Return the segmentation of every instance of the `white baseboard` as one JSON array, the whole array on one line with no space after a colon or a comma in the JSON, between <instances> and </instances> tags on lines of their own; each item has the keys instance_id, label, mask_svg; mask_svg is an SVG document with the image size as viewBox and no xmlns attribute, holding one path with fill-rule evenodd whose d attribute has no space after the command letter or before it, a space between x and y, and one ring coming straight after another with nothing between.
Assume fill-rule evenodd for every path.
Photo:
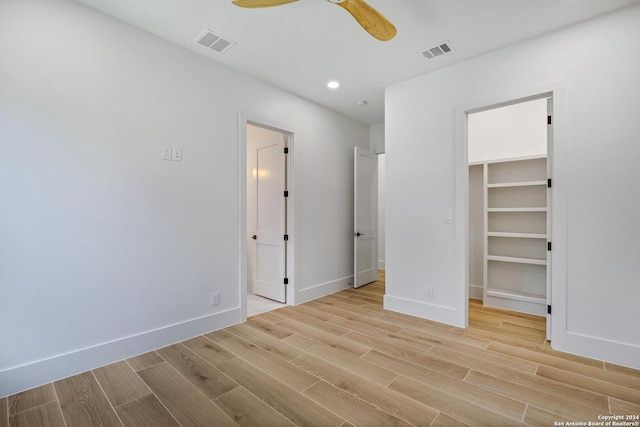
<instances>
[{"instance_id":1,"label":"white baseboard","mask_svg":"<svg viewBox=\"0 0 640 427\"><path fill-rule=\"evenodd\" d=\"M385 269L385 260L378 260L378 269L383 270Z\"/></svg>"},{"instance_id":2,"label":"white baseboard","mask_svg":"<svg viewBox=\"0 0 640 427\"><path fill-rule=\"evenodd\" d=\"M452 307L430 304L422 301L418 301L387 295L384 296L384 303L383 308L389 310L422 318L459 327L466 327L458 322L460 317L456 309Z\"/></svg>"},{"instance_id":3,"label":"white baseboard","mask_svg":"<svg viewBox=\"0 0 640 427\"><path fill-rule=\"evenodd\" d=\"M194 319L89 347L76 350L0 371L0 398L7 396L51 382L103 366L219 329L242 322L240 308L236 308L227 311L213 314Z\"/></svg>"},{"instance_id":4,"label":"white baseboard","mask_svg":"<svg viewBox=\"0 0 640 427\"><path fill-rule=\"evenodd\" d=\"M520 301L515 299L487 295L487 298L483 301L484 305L491 307L495 307L507 310L530 314L542 317L546 317L547 305L524 301Z\"/></svg>"},{"instance_id":5,"label":"white baseboard","mask_svg":"<svg viewBox=\"0 0 640 427\"><path fill-rule=\"evenodd\" d=\"M297 305L346 289L351 288L353 283L353 276L348 276L339 279L312 286L308 288L297 291L292 305Z\"/></svg>"},{"instance_id":6,"label":"white baseboard","mask_svg":"<svg viewBox=\"0 0 640 427\"><path fill-rule=\"evenodd\" d=\"M568 331L562 339L555 341L551 340L551 347L556 350L604 361L640 370L640 346L606 339Z\"/></svg>"}]
</instances>

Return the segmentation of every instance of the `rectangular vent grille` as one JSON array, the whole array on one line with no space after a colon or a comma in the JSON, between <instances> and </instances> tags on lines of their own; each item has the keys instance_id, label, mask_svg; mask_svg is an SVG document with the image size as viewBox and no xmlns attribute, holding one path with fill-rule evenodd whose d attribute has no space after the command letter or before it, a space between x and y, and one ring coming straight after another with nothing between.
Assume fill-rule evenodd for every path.
<instances>
[{"instance_id":1,"label":"rectangular vent grille","mask_svg":"<svg viewBox=\"0 0 640 427\"><path fill-rule=\"evenodd\" d=\"M421 52L423 56L428 59L432 59L450 52L452 50L449 42L442 42L435 46L429 48Z\"/></svg>"},{"instance_id":2,"label":"rectangular vent grille","mask_svg":"<svg viewBox=\"0 0 640 427\"><path fill-rule=\"evenodd\" d=\"M234 42L224 38L208 29L198 36L198 37L195 41L199 44L210 49L211 50L220 54L223 54L236 44Z\"/></svg>"}]
</instances>

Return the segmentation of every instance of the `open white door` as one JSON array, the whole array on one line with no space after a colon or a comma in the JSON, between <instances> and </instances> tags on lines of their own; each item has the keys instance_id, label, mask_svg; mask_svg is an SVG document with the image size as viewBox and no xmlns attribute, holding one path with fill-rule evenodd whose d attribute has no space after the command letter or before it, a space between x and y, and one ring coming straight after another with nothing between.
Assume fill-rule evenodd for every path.
<instances>
[{"instance_id":1,"label":"open white door","mask_svg":"<svg viewBox=\"0 0 640 427\"><path fill-rule=\"evenodd\" d=\"M284 303L286 302L286 288L285 284L286 268L286 211L286 159L284 137L280 143L257 148L256 187L256 234L252 236L256 243L255 279L253 286L255 294Z\"/></svg>"},{"instance_id":2,"label":"open white door","mask_svg":"<svg viewBox=\"0 0 640 427\"><path fill-rule=\"evenodd\" d=\"M355 146L354 153L354 273L354 287L359 287L377 280L378 276L378 268L377 207L377 186L378 182L377 173L377 158L375 154Z\"/></svg>"},{"instance_id":3,"label":"open white door","mask_svg":"<svg viewBox=\"0 0 640 427\"><path fill-rule=\"evenodd\" d=\"M547 178L551 180L553 153L553 97L547 98ZM546 339L551 341L551 329L552 317L551 312L552 300L552 270L551 253L547 252L547 266L546 270L547 274L546 292L547 304L546 329ZM551 188L550 181L548 181L547 196L547 237L549 243L552 235L551 212L552 206ZM548 246L549 251L552 248Z\"/></svg>"}]
</instances>

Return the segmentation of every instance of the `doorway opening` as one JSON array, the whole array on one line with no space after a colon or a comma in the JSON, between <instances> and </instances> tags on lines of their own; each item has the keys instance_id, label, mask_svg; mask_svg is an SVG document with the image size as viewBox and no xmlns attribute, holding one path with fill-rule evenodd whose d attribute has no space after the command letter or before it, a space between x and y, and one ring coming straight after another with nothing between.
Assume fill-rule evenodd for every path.
<instances>
[{"instance_id":1,"label":"doorway opening","mask_svg":"<svg viewBox=\"0 0 640 427\"><path fill-rule=\"evenodd\" d=\"M467 112L468 215L467 267L468 271L469 317L470 322L491 322L488 307L504 309L519 313L514 316L515 326L510 324L508 328L522 329L522 333L538 334L550 341L551 259L550 255L551 211L552 100L551 93L536 96L474 110Z\"/></svg>"},{"instance_id":2,"label":"doorway opening","mask_svg":"<svg viewBox=\"0 0 640 427\"><path fill-rule=\"evenodd\" d=\"M378 264L379 274L384 275L385 271L386 261L386 211L385 207L386 193L386 172L385 153L383 152L377 154L378 160Z\"/></svg>"},{"instance_id":3,"label":"doorway opening","mask_svg":"<svg viewBox=\"0 0 640 427\"><path fill-rule=\"evenodd\" d=\"M376 154L360 147L354 147L354 274L353 287L358 288L378 280L378 208L378 158Z\"/></svg>"},{"instance_id":4,"label":"doorway opening","mask_svg":"<svg viewBox=\"0 0 640 427\"><path fill-rule=\"evenodd\" d=\"M291 134L279 129L247 121L246 126L246 289L246 305L248 317L283 307L288 303L290 244L290 205L289 198Z\"/></svg>"}]
</instances>

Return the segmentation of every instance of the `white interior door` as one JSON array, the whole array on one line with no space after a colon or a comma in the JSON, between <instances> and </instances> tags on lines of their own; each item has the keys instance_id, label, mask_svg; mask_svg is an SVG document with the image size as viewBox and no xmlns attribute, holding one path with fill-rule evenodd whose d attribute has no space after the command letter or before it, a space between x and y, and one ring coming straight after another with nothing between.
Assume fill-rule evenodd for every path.
<instances>
[{"instance_id":1,"label":"white interior door","mask_svg":"<svg viewBox=\"0 0 640 427\"><path fill-rule=\"evenodd\" d=\"M256 155L256 234L251 237L255 240L255 278L253 286L255 294L280 302L286 302L286 288L284 280L286 275L285 261L286 257L286 199L284 195L286 183L286 168L283 137L280 143L258 148Z\"/></svg>"},{"instance_id":2,"label":"white interior door","mask_svg":"<svg viewBox=\"0 0 640 427\"><path fill-rule=\"evenodd\" d=\"M547 113L548 117L547 126L547 175L548 179L551 179L553 150L553 98L547 98ZM546 336L547 340L551 341L551 332L552 314L550 308L552 304L552 271L551 252L547 252L547 281L546 294L547 302L546 331ZM551 186L549 186L547 192L547 237L549 243L552 235L551 212L552 207L551 204L552 199L551 194Z\"/></svg>"},{"instance_id":3,"label":"white interior door","mask_svg":"<svg viewBox=\"0 0 640 427\"><path fill-rule=\"evenodd\" d=\"M377 280L378 276L378 248L377 229L378 225L377 212L377 186L378 182L377 173L377 158L376 154L355 146L354 153L354 255L354 287L359 287Z\"/></svg>"}]
</instances>

